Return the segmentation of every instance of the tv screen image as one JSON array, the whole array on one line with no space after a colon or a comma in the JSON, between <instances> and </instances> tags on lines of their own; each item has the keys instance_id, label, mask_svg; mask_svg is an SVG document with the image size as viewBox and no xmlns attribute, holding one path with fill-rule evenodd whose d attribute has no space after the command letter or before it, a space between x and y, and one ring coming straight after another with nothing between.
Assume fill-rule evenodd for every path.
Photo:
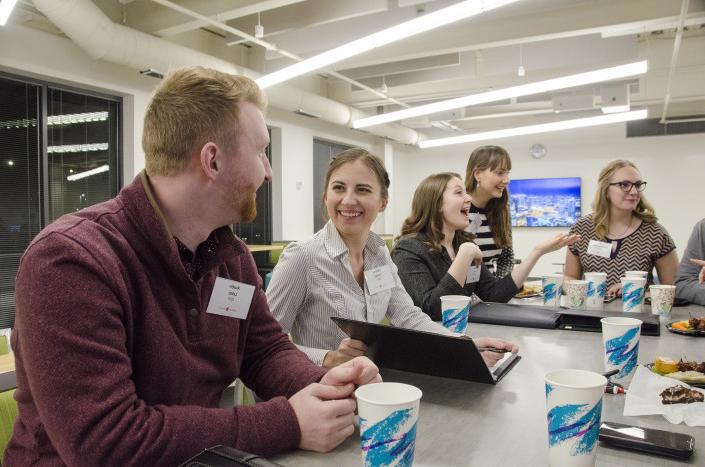
<instances>
[{"instance_id":1,"label":"tv screen image","mask_svg":"<svg viewBox=\"0 0 705 467\"><path fill-rule=\"evenodd\" d=\"M513 227L567 227L572 226L581 214L581 192L580 177L570 178L512 179L508 186L511 220Z\"/></svg>"}]
</instances>

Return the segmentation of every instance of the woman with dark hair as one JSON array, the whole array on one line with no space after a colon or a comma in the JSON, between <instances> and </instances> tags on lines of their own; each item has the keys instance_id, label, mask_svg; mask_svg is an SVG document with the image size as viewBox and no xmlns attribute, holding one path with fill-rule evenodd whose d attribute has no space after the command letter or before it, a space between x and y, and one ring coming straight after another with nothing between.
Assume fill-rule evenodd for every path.
<instances>
[{"instance_id":1,"label":"woman with dark hair","mask_svg":"<svg viewBox=\"0 0 705 467\"><path fill-rule=\"evenodd\" d=\"M472 199L469 212L469 218L470 224L466 230L475 236L474 242L479 246L483 254L483 263L499 278L505 277L512 271L514 264L514 255L512 247L511 222L509 211L509 201L507 189L511 167L511 160L507 151L500 146L482 146L474 149L469 158L466 169L465 184L466 190Z\"/></svg>"},{"instance_id":2,"label":"woman with dark hair","mask_svg":"<svg viewBox=\"0 0 705 467\"><path fill-rule=\"evenodd\" d=\"M664 227L658 223L653 208L641 193L647 186L633 162L615 159L602 169L598 181L599 186L593 205L593 212L578 219L570 231L582 235L582 239L566 251L565 273L566 279L580 278L584 272L607 272L607 295L621 294L620 279L626 271L648 271L648 283L653 282L652 269L656 267L660 284L674 284L678 261L675 244Z\"/></svg>"},{"instance_id":3,"label":"woman with dark hair","mask_svg":"<svg viewBox=\"0 0 705 467\"><path fill-rule=\"evenodd\" d=\"M379 323L386 315L393 326L451 335L450 331L433 321L416 306L403 287L384 240L369 230L377 215L385 209L388 199L389 178L381 160L363 149L355 148L343 152L332 161L326 175L323 202L330 221L310 239L290 244L282 254L276 266L266 294L271 311L280 323L285 332L290 332L293 341L315 363L328 367L335 366L365 353L365 343L347 338L330 318L334 316ZM499 339L479 338L474 340L478 347L492 347L517 352L517 346ZM499 353L483 351L483 357L490 367L503 356Z\"/></svg>"},{"instance_id":4,"label":"woman with dark hair","mask_svg":"<svg viewBox=\"0 0 705 467\"><path fill-rule=\"evenodd\" d=\"M393 260L397 266L400 279L416 304L434 320L441 320L441 295L471 295L475 293L482 301L507 302L518 292L535 264L542 255L578 241L579 236L560 234L552 239L539 243L521 264L517 265L510 274L500 279L493 276L482 262L482 251L473 241L473 236L465 231L468 226L468 212L471 200L459 175L454 173L442 173L428 176L418 186L413 197L411 214L404 222L401 233L392 253Z\"/></svg>"}]
</instances>

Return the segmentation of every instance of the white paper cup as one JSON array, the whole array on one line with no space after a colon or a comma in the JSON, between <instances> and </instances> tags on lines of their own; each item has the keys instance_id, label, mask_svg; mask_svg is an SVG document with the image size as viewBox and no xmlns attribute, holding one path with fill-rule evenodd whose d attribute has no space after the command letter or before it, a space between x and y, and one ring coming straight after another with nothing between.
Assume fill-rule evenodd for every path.
<instances>
[{"instance_id":1,"label":"white paper cup","mask_svg":"<svg viewBox=\"0 0 705 467\"><path fill-rule=\"evenodd\" d=\"M560 274L552 274L542 276L542 288L544 305L548 306L559 307L563 284L564 277Z\"/></svg>"},{"instance_id":2,"label":"white paper cup","mask_svg":"<svg viewBox=\"0 0 705 467\"><path fill-rule=\"evenodd\" d=\"M604 303L604 299L606 292L606 284L607 274L602 272L590 272L584 274L585 281L588 281L588 285L586 299L586 308L590 310L599 310L603 309Z\"/></svg>"},{"instance_id":3,"label":"white paper cup","mask_svg":"<svg viewBox=\"0 0 705 467\"><path fill-rule=\"evenodd\" d=\"M355 392L360 420L360 427L362 458L365 466L393 465L398 466L411 466L413 462L416 436L416 428L422 391L414 386L401 383L386 382L362 385Z\"/></svg>"},{"instance_id":4,"label":"white paper cup","mask_svg":"<svg viewBox=\"0 0 705 467\"><path fill-rule=\"evenodd\" d=\"M602 326L603 348L604 354L603 359L606 372L616 369L620 371L610 379L621 384L626 387L630 382L637 365L639 346L639 341L642 321L638 319L621 317L609 317L601 319Z\"/></svg>"},{"instance_id":5,"label":"white paper cup","mask_svg":"<svg viewBox=\"0 0 705 467\"><path fill-rule=\"evenodd\" d=\"M459 295L449 295L447 296L441 296L442 321L442 325L451 331L457 333L464 334L467 328L470 308L471 297Z\"/></svg>"},{"instance_id":6,"label":"white paper cup","mask_svg":"<svg viewBox=\"0 0 705 467\"><path fill-rule=\"evenodd\" d=\"M564 282L564 286L567 297L568 307L572 309L586 309L586 300L588 288L588 281L584 280L569 280Z\"/></svg>"},{"instance_id":7,"label":"white paper cup","mask_svg":"<svg viewBox=\"0 0 705 467\"><path fill-rule=\"evenodd\" d=\"M634 276L630 276L621 278L622 290L622 312L641 312L645 291L646 279Z\"/></svg>"},{"instance_id":8,"label":"white paper cup","mask_svg":"<svg viewBox=\"0 0 705 467\"><path fill-rule=\"evenodd\" d=\"M626 271L624 274L625 277L638 277L646 279L648 278L648 271Z\"/></svg>"},{"instance_id":9,"label":"white paper cup","mask_svg":"<svg viewBox=\"0 0 705 467\"><path fill-rule=\"evenodd\" d=\"M545 376L545 382L549 451L549 465L556 467L586 467L594 465L596 448L601 420L602 398L607 381L605 377L597 373L583 370L566 369L548 372Z\"/></svg>"},{"instance_id":10,"label":"white paper cup","mask_svg":"<svg viewBox=\"0 0 705 467\"><path fill-rule=\"evenodd\" d=\"M667 320L671 318L671 313L675 296L676 287L672 285L650 285L652 315L653 314L659 315L660 319Z\"/></svg>"}]
</instances>

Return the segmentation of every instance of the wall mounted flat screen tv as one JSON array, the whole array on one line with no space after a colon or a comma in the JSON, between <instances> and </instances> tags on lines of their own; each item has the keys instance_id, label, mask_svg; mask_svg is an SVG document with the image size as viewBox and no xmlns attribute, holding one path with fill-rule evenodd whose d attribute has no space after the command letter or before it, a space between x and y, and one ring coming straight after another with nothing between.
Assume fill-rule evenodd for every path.
<instances>
[{"instance_id":1,"label":"wall mounted flat screen tv","mask_svg":"<svg viewBox=\"0 0 705 467\"><path fill-rule=\"evenodd\" d=\"M510 210L512 227L567 227L572 226L581 214L581 189L580 178L511 179L508 188L510 200Z\"/></svg>"}]
</instances>

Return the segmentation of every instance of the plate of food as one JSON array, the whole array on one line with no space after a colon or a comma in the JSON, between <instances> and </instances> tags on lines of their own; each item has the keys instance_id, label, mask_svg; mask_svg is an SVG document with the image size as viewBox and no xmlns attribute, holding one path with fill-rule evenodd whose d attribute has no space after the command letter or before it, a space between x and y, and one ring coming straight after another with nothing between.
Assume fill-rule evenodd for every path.
<instances>
[{"instance_id":1,"label":"plate of food","mask_svg":"<svg viewBox=\"0 0 705 467\"><path fill-rule=\"evenodd\" d=\"M540 282L536 283L525 282L522 288L513 298L529 298L542 296L542 285Z\"/></svg>"},{"instance_id":2,"label":"plate of food","mask_svg":"<svg viewBox=\"0 0 705 467\"><path fill-rule=\"evenodd\" d=\"M657 357L653 363L649 363L645 365L648 369L657 374L683 382L696 387L705 388L705 362L690 361L682 359L678 361L668 357Z\"/></svg>"},{"instance_id":3,"label":"plate of food","mask_svg":"<svg viewBox=\"0 0 705 467\"><path fill-rule=\"evenodd\" d=\"M698 318L691 318L687 320L671 322L666 326L669 331L679 334L705 337L705 317L700 317Z\"/></svg>"}]
</instances>

